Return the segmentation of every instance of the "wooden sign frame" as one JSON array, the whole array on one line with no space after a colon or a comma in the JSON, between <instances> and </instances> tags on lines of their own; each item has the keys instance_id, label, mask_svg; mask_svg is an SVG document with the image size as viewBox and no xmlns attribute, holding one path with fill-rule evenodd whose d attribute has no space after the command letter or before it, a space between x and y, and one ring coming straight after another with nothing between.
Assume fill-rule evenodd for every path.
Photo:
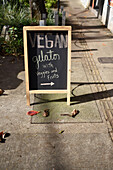
<instances>
[{"instance_id":1,"label":"wooden sign frame","mask_svg":"<svg viewBox=\"0 0 113 170\"><path fill-rule=\"evenodd\" d=\"M60 93L66 93L67 95L67 105L70 105L70 88L71 72L71 26L27 26L23 27L24 46L24 55L25 71L26 88L26 95L27 101L27 105L30 105L30 94L44 94L51 93L49 94ZM67 50L68 48L67 61L67 89L65 90L29 90L29 76L28 59L28 55L27 38L27 31L68 31L68 46Z\"/></svg>"}]
</instances>

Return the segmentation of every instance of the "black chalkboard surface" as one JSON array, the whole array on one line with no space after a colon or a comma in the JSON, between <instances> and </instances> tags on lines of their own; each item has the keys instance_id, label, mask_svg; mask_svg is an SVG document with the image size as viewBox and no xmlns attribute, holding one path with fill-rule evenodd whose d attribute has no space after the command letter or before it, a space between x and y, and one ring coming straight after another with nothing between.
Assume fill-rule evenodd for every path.
<instances>
[{"instance_id":1,"label":"black chalkboard surface","mask_svg":"<svg viewBox=\"0 0 113 170\"><path fill-rule=\"evenodd\" d=\"M68 48L67 50L68 44L68 31L29 31L27 32L28 58L29 78L29 89L31 90L56 89L67 89L67 66Z\"/></svg>"},{"instance_id":2,"label":"black chalkboard surface","mask_svg":"<svg viewBox=\"0 0 113 170\"><path fill-rule=\"evenodd\" d=\"M36 26L32 26L28 27L24 27L23 32L24 30L24 52L25 64L26 84L26 88L27 102L29 106L29 92L34 93L64 93L68 93L68 97L69 99L70 91L70 71L71 45L71 27L69 26L42 26L44 27Z\"/></svg>"}]
</instances>

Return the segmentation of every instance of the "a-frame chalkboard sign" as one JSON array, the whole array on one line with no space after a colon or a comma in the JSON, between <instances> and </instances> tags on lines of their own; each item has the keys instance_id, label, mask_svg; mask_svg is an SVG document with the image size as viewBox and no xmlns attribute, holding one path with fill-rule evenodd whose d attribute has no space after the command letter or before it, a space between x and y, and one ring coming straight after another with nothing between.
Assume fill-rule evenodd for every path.
<instances>
[{"instance_id":1,"label":"a-frame chalkboard sign","mask_svg":"<svg viewBox=\"0 0 113 170\"><path fill-rule=\"evenodd\" d=\"M27 105L30 105L30 93L38 94L45 93L67 93L67 105L70 105L70 91L71 59L71 26L26 26L23 28L24 38L24 53L25 67L26 89Z\"/></svg>"}]
</instances>

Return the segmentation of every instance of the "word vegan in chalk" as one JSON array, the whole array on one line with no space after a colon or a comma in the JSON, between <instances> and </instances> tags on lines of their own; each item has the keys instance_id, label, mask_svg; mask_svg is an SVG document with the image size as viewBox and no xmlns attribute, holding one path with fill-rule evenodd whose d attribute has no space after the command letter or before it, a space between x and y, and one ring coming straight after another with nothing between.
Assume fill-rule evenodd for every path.
<instances>
[{"instance_id":1,"label":"word vegan in chalk","mask_svg":"<svg viewBox=\"0 0 113 170\"><path fill-rule=\"evenodd\" d=\"M67 93L67 90L69 95L70 81L70 55L71 51L69 47L71 43L70 36L71 38L71 27L55 27L57 26L49 27L35 27L31 26L33 27L24 27L24 45L26 76L26 89L29 99L29 92L34 93Z\"/></svg>"},{"instance_id":2,"label":"word vegan in chalk","mask_svg":"<svg viewBox=\"0 0 113 170\"><path fill-rule=\"evenodd\" d=\"M58 32L55 36L55 43L54 41L49 39L49 36L52 36L52 33L46 33L45 36L42 32L41 35L38 33L36 34L35 32L34 35L33 40L32 38L30 33L29 32L29 37L32 48L34 48L36 43L36 38L38 43L37 44L37 48L51 48L56 47L61 48L65 47L63 48L67 48L67 34L64 38L64 35L61 33L59 36ZM44 44L45 42L45 44L42 45L42 40Z\"/></svg>"},{"instance_id":3,"label":"word vegan in chalk","mask_svg":"<svg viewBox=\"0 0 113 170\"><path fill-rule=\"evenodd\" d=\"M50 50L44 54L43 50L43 48L49 49L52 48L50 49L55 48L67 48L67 35L64 36L62 33L60 35L56 34L55 37L55 43L54 41L49 39L49 35L51 39L51 35L53 34L49 34L47 33L46 35L42 35L42 36L39 34L35 35L37 34L35 32L34 37L32 40L31 35L29 32L29 37L31 44L32 48L35 48L36 41L37 39L37 47L38 49L42 49L40 52L41 53L37 55L39 56L33 56L32 61L37 63L37 69L39 69L39 66L41 62L52 61L60 60L60 56L59 54L55 54L54 51ZM40 45L43 43L45 45Z\"/></svg>"}]
</instances>

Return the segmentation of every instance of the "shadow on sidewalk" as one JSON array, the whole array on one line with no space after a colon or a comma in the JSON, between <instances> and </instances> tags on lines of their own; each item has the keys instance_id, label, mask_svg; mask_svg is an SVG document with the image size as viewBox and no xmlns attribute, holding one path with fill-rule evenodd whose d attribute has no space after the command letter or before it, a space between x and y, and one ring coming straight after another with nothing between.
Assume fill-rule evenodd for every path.
<instances>
[{"instance_id":1,"label":"shadow on sidewalk","mask_svg":"<svg viewBox=\"0 0 113 170\"><path fill-rule=\"evenodd\" d=\"M77 15L85 13L90 9L85 9L81 11L71 15L74 17L76 16L77 18ZM78 9L80 10L80 8L75 8L75 10Z\"/></svg>"},{"instance_id":2,"label":"shadow on sidewalk","mask_svg":"<svg viewBox=\"0 0 113 170\"><path fill-rule=\"evenodd\" d=\"M80 40L93 40L97 39L95 40L102 39L112 39L113 37L113 36L109 36L105 35L106 36L97 36L99 37L91 36L86 36L82 38L77 38L76 35L73 39L75 40L77 39Z\"/></svg>"},{"instance_id":3,"label":"shadow on sidewalk","mask_svg":"<svg viewBox=\"0 0 113 170\"><path fill-rule=\"evenodd\" d=\"M102 99L110 97L113 97L113 89L108 90L104 91L90 93L77 96L76 97L76 92L75 90L79 87L83 85L89 85L104 84L102 83L88 82L81 83L75 82L70 83L73 85L76 84L78 85L76 87L72 89L71 94L74 96L72 97L71 98L71 102L76 102L71 104L71 105L83 103L87 103L88 102ZM43 103L56 102L66 102L67 100L67 98L62 98L54 100L45 99L37 103L36 101L36 103L32 103L31 105L35 105ZM103 83L105 84L113 84L113 82L105 82L107 83Z\"/></svg>"},{"instance_id":4,"label":"shadow on sidewalk","mask_svg":"<svg viewBox=\"0 0 113 170\"><path fill-rule=\"evenodd\" d=\"M68 1L61 1L60 4L60 6L67 7L69 6Z\"/></svg>"},{"instance_id":5,"label":"shadow on sidewalk","mask_svg":"<svg viewBox=\"0 0 113 170\"><path fill-rule=\"evenodd\" d=\"M15 57L11 56L0 56L0 88L6 90L16 89L23 81L23 80L17 78L19 77L17 77L20 72L24 70L23 61L23 60L21 57L18 61Z\"/></svg>"},{"instance_id":6,"label":"shadow on sidewalk","mask_svg":"<svg viewBox=\"0 0 113 170\"><path fill-rule=\"evenodd\" d=\"M71 50L71 52L82 52L93 51L97 51L97 49L84 49L82 50ZM72 56L72 58L73 58L73 57Z\"/></svg>"},{"instance_id":7,"label":"shadow on sidewalk","mask_svg":"<svg viewBox=\"0 0 113 170\"><path fill-rule=\"evenodd\" d=\"M103 91L95 92L87 94L85 94L77 96L76 95L75 93L77 92L75 91L77 87L78 88L79 86L86 85L91 85L102 84L104 83L89 82L84 82L86 83L82 83L78 84L75 88L73 88L72 92L71 92L74 97L71 97L71 101L74 102L72 101L77 101L71 105L77 104L84 103L96 100L99 100L110 97L113 97L113 89ZM103 84L113 84L113 82L106 82ZM72 82L71 84L77 84L76 82Z\"/></svg>"}]
</instances>

